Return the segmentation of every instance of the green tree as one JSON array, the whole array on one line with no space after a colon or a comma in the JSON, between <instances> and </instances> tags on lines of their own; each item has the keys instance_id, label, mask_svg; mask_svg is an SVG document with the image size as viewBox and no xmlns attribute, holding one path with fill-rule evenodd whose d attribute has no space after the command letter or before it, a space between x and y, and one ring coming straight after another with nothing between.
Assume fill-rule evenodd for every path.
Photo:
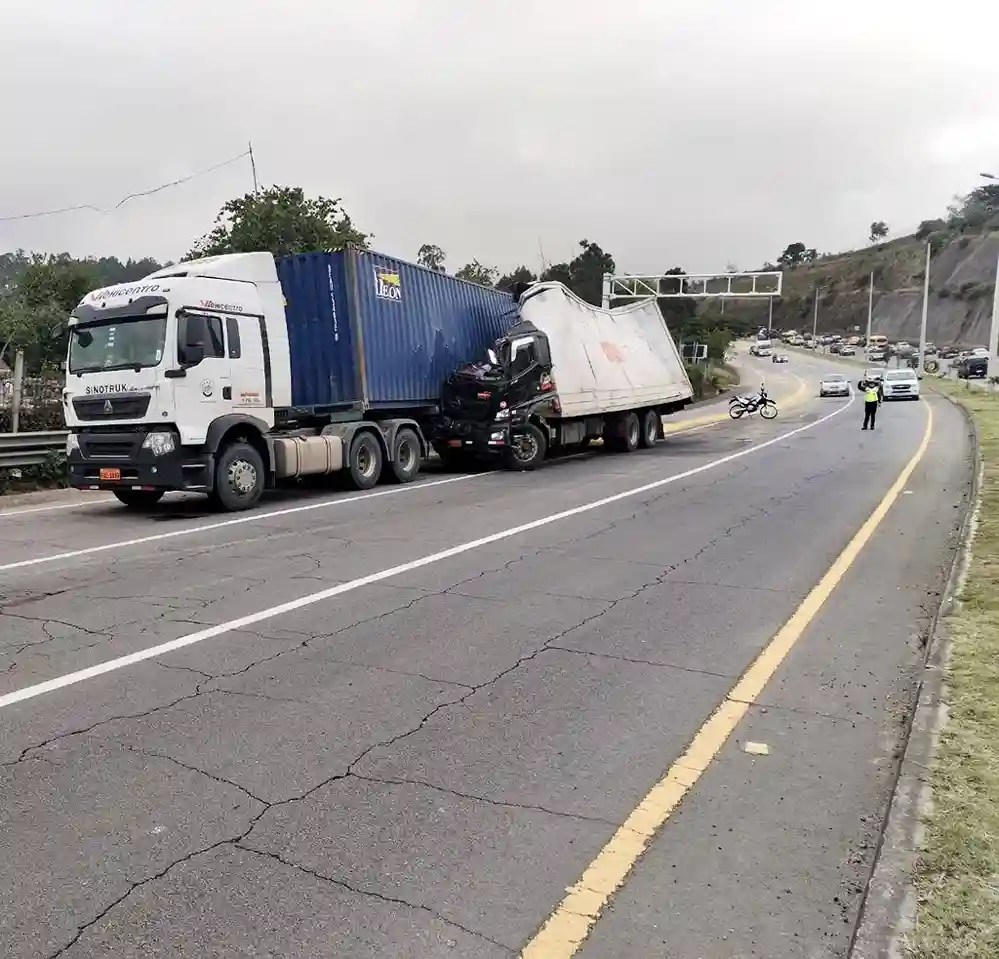
<instances>
[{"instance_id":1,"label":"green tree","mask_svg":"<svg viewBox=\"0 0 999 959\"><path fill-rule=\"evenodd\" d=\"M888 236L889 230L887 224L883 221L875 221L871 223L869 231L869 239L872 244L877 242Z\"/></svg>"},{"instance_id":2,"label":"green tree","mask_svg":"<svg viewBox=\"0 0 999 959\"><path fill-rule=\"evenodd\" d=\"M802 242L795 242L788 245L783 252L778 258L778 264L783 267L788 268L794 267L806 262L809 251Z\"/></svg>"},{"instance_id":3,"label":"green tree","mask_svg":"<svg viewBox=\"0 0 999 959\"><path fill-rule=\"evenodd\" d=\"M717 328L707 332L704 341L707 347L707 360L719 363L724 362L725 356L732 339L732 333L727 329L721 328Z\"/></svg>"},{"instance_id":4,"label":"green tree","mask_svg":"<svg viewBox=\"0 0 999 959\"><path fill-rule=\"evenodd\" d=\"M65 338L53 340L51 334L53 327L66 322L67 312L55 301L30 307L17 293L6 292L0 296L0 357L12 368L15 352L24 350L29 368L55 363L65 354Z\"/></svg>"},{"instance_id":5,"label":"green tree","mask_svg":"<svg viewBox=\"0 0 999 959\"><path fill-rule=\"evenodd\" d=\"M678 337L682 338L700 333L700 325L697 319L697 303L694 298L687 296L660 296L657 301L670 331ZM660 291L664 293L677 294L688 292L683 278L687 275L683 267L675 266L665 271L664 277L660 282ZM677 279L665 279L673 276Z\"/></svg>"},{"instance_id":6,"label":"green tree","mask_svg":"<svg viewBox=\"0 0 999 959\"><path fill-rule=\"evenodd\" d=\"M579 242L581 251L571 262L552 265L542 273L540 280L561 282L567 286L579 297L585 301L595 305L600 305L602 301L603 279L604 274L614 274L616 266L613 257L602 250L599 245L585 239Z\"/></svg>"},{"instance_id":7,"label":"green tree","mask_svg":"<svg viewBox=\"0 0 999 959\"><path fill-rule=\"evenodd\" d=\"M484 286L492 286L499 273L497 269L483 265L477 259L464 266L454 274L457 278Z\"/></svg>"},{"instance_id":8,"label":"green tree","mask_svg":"<svg viewBox=\"0 0 999 959\"><path fill-rule=\"evenodd\" d=\"M502 276L497 280L495 285L499 289L507 291L511 291L515 285L524 283L529 284L535 282L537 278L533 272L528 267L521 265L511 272Z\"/></svg>"},{"instance_id":9,"label":"green tree","mask_svg":"<svg viewBox=\"0 0 999 959\"><path fill-rule=\"evenodd\" d=\"M538 279L544 282L558 282L568 287L572 288L572 272L569 263L560 263L551 265L544 270Z\"/></svg>"},{"instance_id":10,"label":"green tree","mask_svg":"<svg viewBox=\"0 0 999 959\"><path fill-rule=\"evenodd\" d=\"M417 262L419 266L441 273L445 272L446 255L440 247L434 244L424 244L418 249Z\"/></svg>"},{"instance_id":11,"label":"green tree","mask_svg":"<svg viewBox=\"0 0 999 959\"><path fill-rule=\"evenodd\" d=\"M339 251L350 245L366 248L371 235L358 230L347 212L342 208L340 199L330 199L325 197L307 198L302 188L275 186L233 199L224 204L216 218L214 228L198 241L184 259L240 252L268 251L277 257L311 251Z\"/></svg>"},{"instance_id":12,"label":"green tree","mask_svg":"<svg viewBox=\"0 0 999 959\"><path fill-rule=\"evenodd\" d=\"M75 259L64 253L54 256L31 254L0 297L0 355L10 364L15 350L25 350L27 363L32 368L56 362L65 353L65 338L53 340L49 332L57 325L63 323L85 294L102 285L96 261Z\"/></svg>"},{"instance_id":13,"label":"green tree","mask_svg":"<svg viewBox=\"0 0 999 959\"><path fill-rule=\"evenodd\" d=\"M86 293L102 285L102 277L94 260L77 260L65 253L54 256L33 255L30 262L18 274L15 279L17 295L30 307L39 307L54 303L67 315L75 308Z\"/></svg>"}]
</instances>

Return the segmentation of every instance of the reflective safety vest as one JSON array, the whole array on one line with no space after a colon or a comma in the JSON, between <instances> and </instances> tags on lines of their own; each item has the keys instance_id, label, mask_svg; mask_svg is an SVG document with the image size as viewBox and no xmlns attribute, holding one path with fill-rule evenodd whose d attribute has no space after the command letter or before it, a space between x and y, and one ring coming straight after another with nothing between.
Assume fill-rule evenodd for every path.
<instances>
[{"instance_id":1,"label":"reflective safety vest","mask_svg":"<svg viewBox=\"0 0 999 959\"><path fill-rule=\"evenodd\" d=\"M874 403L878 402L878 389L869 385L866 389L864 394L866 403Z\"/></svg>"}]
</instances>

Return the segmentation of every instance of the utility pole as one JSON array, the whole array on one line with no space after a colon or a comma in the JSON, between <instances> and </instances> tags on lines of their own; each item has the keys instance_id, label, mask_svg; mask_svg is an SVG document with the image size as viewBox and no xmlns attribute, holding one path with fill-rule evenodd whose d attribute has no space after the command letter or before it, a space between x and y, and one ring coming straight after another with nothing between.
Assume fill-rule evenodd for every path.
<instances>
[{"instance_id":1,"label":"utility pole","mask_svg":"<svg viewBox=\"0 0 999 959\"><path fill-rule=\"evenodd\" d=\"M248 143L249 150L249 156L251 164L251 169L253 178L254 190L255 194L259 192L259 188L256 168L252 145L252 141Z\"/></svg>"},{"instance_id":2,"label":"utility pole","mask_svg":"<svg viewBox=\"0 0 999 959\"><path fill-rule=\"evenodd\" d=\"M773 297L769 297L768 300L769 307L768 312L768 331L773 329Z\"/></svg>"},{"instance_id":3,"label":"utility pole","mask_svg":"<svg viewBox=\"0 0 999 959\"><path fill-rule=\"evenodd\" d=\"M923 295L920 336L917 365L917 376L921 376L923 371L926 339L928 311L928 303L930 280L931 252L931 243L927 242L926 261L924 276Z\"/></svg>"},{"instance_id":4,"label":"utility pole","mask_svg":"<svg viewBox=\"0 0 999 959\"><path fill-rule=\"evenodd\" d=\"M872 332L873 303L874 289L874 272L872 271L870 275L869 290L869 296L867 320L866 333L864 349L869 351Z\"/></svg>"},{"instance_id":5,"label":"utility pole","mask_svg":"<svg viewBox=\"0 0 999 959\"><path fill-rule=\"evenodd\" d=\"M814 299L813 330L812 335L813 344L817 344L817 326L818 316L819 296L820 290L818 286L815 288Z\"/></svg>"},{"instance_id":6,"label":"utility pole","mask_svg":"<svg viewBox=\"0 0 999 959\"><path fill-rule=\"evenodd\" d=\"M999 368L995 359L999 350L999 261L997 261L997 273L993 297L993 305L989 341L989 368L986 374L992 377L999 375Z\"/></svg>"},{"instance_id":7,"label":"utility pole","mask_svg":"<svg viewBox=\"0 0 999 959\"><path fill-rule=\"evenodd\" d=\"M15 354L13 373L11 419L11 433L19 433L20 419L20 412L22 404L22 400L24 373L24 350L17 350Z\"/></svg>"}]
</instances>

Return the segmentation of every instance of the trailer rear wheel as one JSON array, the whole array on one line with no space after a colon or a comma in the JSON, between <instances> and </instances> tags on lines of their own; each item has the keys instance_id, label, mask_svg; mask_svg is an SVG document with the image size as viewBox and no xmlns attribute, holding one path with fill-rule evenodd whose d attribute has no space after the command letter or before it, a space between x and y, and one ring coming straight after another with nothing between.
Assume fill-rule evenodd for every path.
<instances>
[{"instance_id":1,"label":"trailer rear wheel","mask_svg":"<svg viewBox=\"0 0 999 959\"><path fill-rule=\"evenodd\" d=\"M400 483L411 482L419 472L421 463L421 446L417 434L409 428L400 428L396 434L393 446L393 453L390 465L393 481Z\"/></svg>"},{"instance_id":2,"label":"trailer rear wheel","mask_svg":"<svg viewBox=\"0 0 999 959\"><path fill-rule=\"evenodd\" d=\"M641 435L641 428L637 414L630 412L609 422L605 435L605 442L609 450L613 452L631 452L638 448Z\"/></svg>"},{"instance_id":3,"label":"trailer rear wheel","mask_svg":"<svg viewBox=\"0 0 999 959\"><path fill-rule=\"evenodd\" d=\"M245 442L235 442L221 450L216 461L214 490L211 497L216 505L227 511L239 511L248 509L256 505L263 493L265 481L265 468L259 452L251 445Z\"/></svg>"},{"instance_id":4,"label":"trailer rear wheel","mask_svg":"<svg viewBox=\"0 0 999 959\"><path fill-rule=\"evenodd\" d=\"M349 484L357 490L367 490L372 488L378 483L383 465L383 456L381 447L374 435L368 432L362 432L355 435L350 447L348 465Z\"/></svg>"},{"instance_id":5,"label":"trailer rear wheel","mask_svg":"<svg viewBox=\"0 0 999 959\"><path fill-rule=\"evenodd\" d=\"M547 440L539 427L532 423L527 423L511 431L510 446L506 449L505 464L508 469L515 470L534 470L545 457L547 450Z\"/></svg>"},{"instance_id":6,"label":"trailer rear wheel","mask_svg":"<svg viewBox=\"0 0 999 959\"><path fill-rule=\"evenodd\" d=\"M647 410L642 414L639 444L642 448L647 449L655 447L659 439L660 425L660 419L658 413L654 410Z\"/></svg>"}]
</instances>

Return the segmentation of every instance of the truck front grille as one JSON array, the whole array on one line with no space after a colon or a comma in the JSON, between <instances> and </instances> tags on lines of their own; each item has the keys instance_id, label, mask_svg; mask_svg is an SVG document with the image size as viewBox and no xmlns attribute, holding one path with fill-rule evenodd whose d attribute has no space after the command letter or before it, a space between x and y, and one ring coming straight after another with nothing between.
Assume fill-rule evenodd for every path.
<instances>
[{"instance_id":1,"label":"truck front grille","mask_svg":"<svg viewBox=\"0 0 999 959\"><path fill-rule=\"evenodd\" d=\"M73 407L77 417L85 421L108 421L140 418L146 414L152 396L148 393L126 393L97 396L78 397L73 400Z\"/></svg>"}]
</instances>

